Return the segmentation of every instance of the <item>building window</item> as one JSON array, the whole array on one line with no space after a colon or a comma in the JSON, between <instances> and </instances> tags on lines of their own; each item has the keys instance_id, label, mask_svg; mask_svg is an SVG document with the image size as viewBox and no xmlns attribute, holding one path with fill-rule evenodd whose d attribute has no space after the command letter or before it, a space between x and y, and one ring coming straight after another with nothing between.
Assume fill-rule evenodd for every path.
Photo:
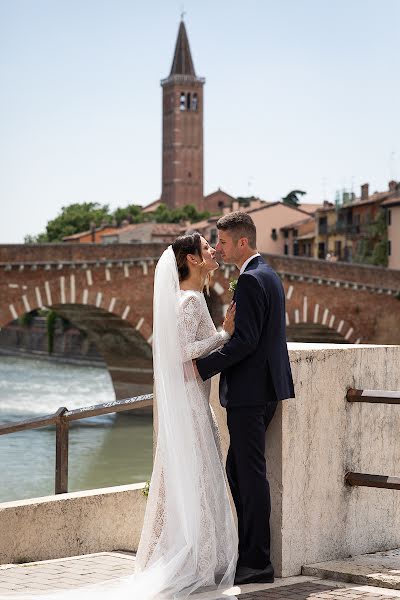
<instances>
[{"instance_id":1,"label":"building window","mask_svg":"<svg viewBox=\"0 0 400 600\"><path fill-rule=\"evenodd\" d=\"M188 174L188 178L191 178L192 176L192 174L189 170Z\"/></svg>"},{"instance_id":2,"label":"building window","mask_svg":"<svg viewBox=\"0 0 400 600\"><path fill-rule=\"evenodd\" d=\"M197 93L194 93L193 96L192 100L192 104L191 108L193 111L197 111L198 107L198 98Z\"/></svg>"},{"instance_id":3,"label":"building window","mask_svg":"<svg viewBox=\"0 0 400 600\"><path fill-rule=\"evenodd\" d=\"M287 239L288 239L289 235L289 233L288 229L284 229L284 238Z\"/></svg>"},{"instance_id":4,"label":"building window","mask_svg":"<svg viewBox=\"0 0 400 600\"><path fill-rule=\"evenodd\" d=\"M325 243L323 242L319 242L318 245L318 258L321 259L325 259L326 252L325 249Z\"/></svg>"},{"instance_id":5,"label":"building window","mask_svg":"<svg viewBox=\"0 0 400 600\"><path fill-rule=\"evenodd\" d=\"M293 255L295 256L299 256L299 245L298 240L294 240L293 245Z\"/></svg>"},{"instance_id":6,"label":"building window","mask_svg":"<svg viewBox=\"0 0 400 600\"><path fill-rule=\"evenodd\" d=\"M388 256L391 256L391 240L388 240L387 244L387 248Z\"/></svg>"},{"instance_id":7,"label":"building window","mask_svg":"<svg viewBox=\"0 0 400 600\"><path fill-rule=\"evenodd\" d=\"M289 255L289 247L287 243L285 243L284 246L284 255Z\"/></svg>"},{"instance_id":8,"label":"building window","mask_svg":"<svg viewBox=\"0 0 400 600\"><path fill-rule=\"evenodd\" d=\"M326 234L327 232L327 217L320 217L319 220L319 233L322 234Z\"/></svg>"},{"instance_id":9,"label":"building window","mask_svg":"<svg viewBox=\"0 0 400 600\"><path fill-rule=\"evenodd\" d=\"M390 226L391 224L391 211L392 210L388 209L387 214L387 225Z\"/></svg>"},{"instance_id":10,"label":"building window","mask_svg":"<svg viewBox=\"0 0 400 600\"><path fill-rule=\"evenodd\" d=\"M335 256L340 260L342 256L342 242L340 241L335 241Z\"/></svg>"},{"instance_id":11,"label":"building window","mask_svg":"<svg viewBox=\"0 0 400 600\"><path fill-rule=\"evenodd\" d=\"M187 94L187 109L190 110L191 108L191 96L190 92L188 93Z\"/></svg>"},{"instance_id":12,"label":"building window","mask_svg":"<svg viewBox=\"0 0 400 600\"><path fill-rule=\"evenodd\" d=\"M278 236L277 237L277 233L276 228L272 228L271 232L271 236L272 240L276 241Z\"/></svg>"},{"instance_id":13,"label":"building window","mask_svg":"<svg viewBox=\"0 0 400 600\"><path fill-rule=\"evenodd\" d=\"M181 92L180 99L180 110L183 111L186 109L186 96L184 92Z\"/></svg>"}]
</instances>

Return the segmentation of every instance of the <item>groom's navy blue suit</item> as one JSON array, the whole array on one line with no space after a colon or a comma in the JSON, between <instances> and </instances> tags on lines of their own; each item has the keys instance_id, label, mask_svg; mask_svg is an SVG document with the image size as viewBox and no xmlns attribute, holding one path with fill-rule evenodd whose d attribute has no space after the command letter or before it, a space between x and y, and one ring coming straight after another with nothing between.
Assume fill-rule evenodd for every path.
<instances>
[{"instance_id":1,"label":"groom's navy blue suit","mask_svg":"<svg viewBox=\"0 0 400 600\"><path fill-rule=\"evenodd\" d=\"M220 402L227 410L227 418L230 440L226 469L238 517L239 535L239 565L257 569L264 569L270 564L270 531L269 527L270 505L269 485L266 476L265 449L265 432L274 414L278 401L295 397L286 341L285 298L282 284L277 274L265 262L260 255L250 261L238 280L234 298L236 303L235 332L229 342L219 350L197 361L197 367L203 381L220 372Z\"/></svg>"}]
</instances>

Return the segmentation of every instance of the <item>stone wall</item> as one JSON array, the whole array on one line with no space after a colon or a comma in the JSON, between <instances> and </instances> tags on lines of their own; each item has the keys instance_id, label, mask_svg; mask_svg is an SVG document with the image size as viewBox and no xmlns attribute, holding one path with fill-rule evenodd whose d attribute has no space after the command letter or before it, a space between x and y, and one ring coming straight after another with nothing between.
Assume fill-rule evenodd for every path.
<instances>
[{"instance_id":1,"label":"stone wall","mask_svg":"<svg viewBox=\"0 0 400 600\"><path fill-rule=\"evenodd\" d=\"M291 343L289 347L297 399L282 401L267 432L266 456L272 496L272 558L278 575L287 576L299 574L303 565L370 552L400 547L400 492L393 490L348 487L344 482L344 474L348 471L400 476L400 406L377 404L350 404L345 400L347 388L367 389L400 390L400 346L318 345ZM0 563L18 561L21 557L33 560L109 550L137 548L144 513L145 499L139 485L81 492L25 501L0 504ZM229 444L225 413L218 403L218 380L214 377L211 400L220 426L224 454Z\"/></svg>"},{"instance_id":2,"label":"stone wall","mask_svg":"<svg viewBox=\"0 0 400 600\"><path fill-rule=\"evenodd\" d=\"M143 493L144 483L113 487L12 502L0 503L0 564L45 560L97 552L117 550L136 551L140 537L146 503L146 498Z\"/></svg>"}]
</instances>

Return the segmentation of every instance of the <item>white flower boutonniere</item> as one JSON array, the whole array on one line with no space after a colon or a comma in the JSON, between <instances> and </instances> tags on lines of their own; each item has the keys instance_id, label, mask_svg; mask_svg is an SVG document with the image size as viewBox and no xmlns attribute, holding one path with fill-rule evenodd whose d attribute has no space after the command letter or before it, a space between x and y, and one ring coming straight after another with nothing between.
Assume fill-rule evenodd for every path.
<instances>
[{"instance_id":1,"label":"white flower boutonniere","mask_svg":"<svg viewBox=\"0 0 400 600\"><path fill-rule=\"evenodd\" d=\"M238 281L236 280L238 279L233 279L230 281L229 288L229 292L234 293L236 289Z\"/></svg>"}]
</instances>

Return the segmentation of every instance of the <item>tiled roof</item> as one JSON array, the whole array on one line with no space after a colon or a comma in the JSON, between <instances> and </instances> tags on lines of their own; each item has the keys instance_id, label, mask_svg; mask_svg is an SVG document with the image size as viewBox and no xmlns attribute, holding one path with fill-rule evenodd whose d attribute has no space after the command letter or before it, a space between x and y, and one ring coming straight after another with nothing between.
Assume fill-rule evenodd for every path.
<instances>
[{"instance_id":1,"label":"tiled roof","mask_svg":"<svg viewBox=\"0 0 400 600\"><path fill-rule=\"evenodd\" d=\"M157 209L157 208L161 203L161 199L157 199L146 206L142 209L142 212L147 213L147 212L151 212Z\"/></svg>"},{"instance_id":2,"label":"tiled roof","mask_svg":"<svg viewBox=\"0 0 400 600\"><path fill-rule=\"evenodd\" d=\"M324 205L320 204L322 203L310 203L304 202L299 204L299 208L309 213L313 213Z\"/></svg>"},{"instance_id":3,"label":"tiled roof","mask_svg":"<svg viewBox=\"0 0 400 600\"><path fill-rule=\"evenodd\" d=\"M382 202L381 206L392 206L399 205L400 203L400 194L395 195L395 196L388 198Z\"/></svg>"},{"instance_id":4,"label":"tiled roof","mask_svg":"<svg viewBox=\"0 0 400 600\"><path fill-rule=\"evenodd\" d=\"M282 227L279 229L295 229L302 225L306 224L307 223L315 222L315 221L314 217L309 217L290 224Z\"/></svg>"},{"instance_id":5,"label":"tiled roof","mask_svg":"<svg viewBox=\"0 0 400 600\"><path fill-rule=\"evenodd\" d=\"M79 239L86 236L91 234L93 232L90 230L85 230L87 231L80 232L63 237L63 241L66 241L75 239ZM117 232L118 228L116 227L111 226L113 225L103 225L105 226L96 227L94 231L96 233L100 232L104 230L111 230L115 229Z\"/></svg>"},{"instance_id":6,"label":"tiled roof","mask_svg":"<svg viewBox=\"0 0 400 600\"><path fill-rule=\"evenodd\" d=\"M286 204L280 201L276 201L276 202L267 203L264 205L260 207L248 210L242 212L246 212L249 214L259 211L268 209L274 206L281 205L304 214L306 215L310 214L308 212L298 207L292 206L288 204Z\"/></svg>"},{"instance_id":7,"label":"tiled roof","mask_svg":"<svg viewBox=\"0 0 400 600\"><path fill-rule=\"evenodd\" d=\"M158 224L153 224L152 235L178 235L186 231L187 227L185 225L172 223L156 223Z\"/></svg>"}]
</instances>

